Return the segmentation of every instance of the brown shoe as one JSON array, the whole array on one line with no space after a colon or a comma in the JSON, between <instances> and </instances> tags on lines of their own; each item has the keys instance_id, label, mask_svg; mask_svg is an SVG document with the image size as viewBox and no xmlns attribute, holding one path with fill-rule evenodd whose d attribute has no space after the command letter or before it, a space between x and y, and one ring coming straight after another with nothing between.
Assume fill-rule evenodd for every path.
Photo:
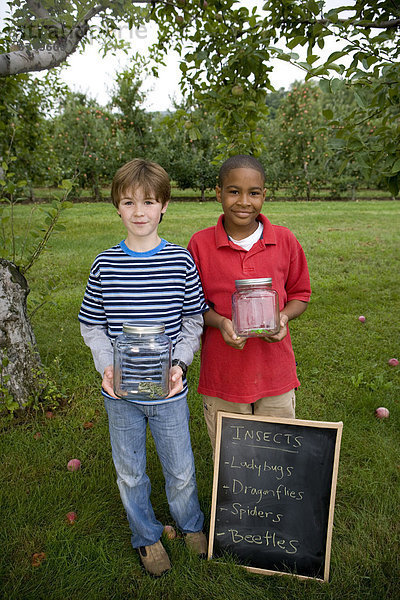
<instances>
[{"instance_id":1,"label":"brown shoe","mask_svg":"<svg viewBox=\"0 0 400 600\"><path fill-rule=\"evenodd\" d=\"M188 533L184 535L184 539L187 547L194 552L199 555L200 558L206 558L207 552L207 540L205 534L201 531L193 533Z\"/></svg>"},{"instance_id":2,"label":"brown shoe","mask_svg":"<svg viewBox=\"0 0 400 600\"><path fill-rule=\"evenodd\" d=\"M138 552L142 563L145 569L152 575L158 577L162 575L166 572L171 569L171 564L168 555L160 540L154 544L138 548Z\"/></svg>"}]
</instances>

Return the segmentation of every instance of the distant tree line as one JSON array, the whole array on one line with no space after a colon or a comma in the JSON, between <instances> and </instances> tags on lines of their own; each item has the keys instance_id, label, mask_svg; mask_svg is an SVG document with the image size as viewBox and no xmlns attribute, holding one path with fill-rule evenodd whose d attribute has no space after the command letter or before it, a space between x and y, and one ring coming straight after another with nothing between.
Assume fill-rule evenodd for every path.
<instances>
[{"instance_id":1,"label":"distant tree line","mask_svg":"<svg viewBox=\"0 0 400 600\"><path fill-rule=\"evenodd\" d=\"M197 189L202 199L206 191L215 188L219 162L237 150L227 143L224 150L224 138L218 126L213 112L201 105L191 107L186 103L165 114L147 112L143 107L144 100L139 73L146 67L138 59L133 67L117 75L110 101L105 107L81 93L71 93L53 74L41 81L27 74L0 79L0 159L0 176L7 174L7 185L19 186L22 195L33 197L35 188L59 186L64 179L73 181L73 197L88 189L98 201L102 198L101 188L108 185L118 167L133 157L141 156L161 163L180 189ZM326 122L334 113L339 123L357 102L352 91L344 87L334 96L312 82L293 84L289 92L282 89L266 95L266 116L257 124L256 133L263 151L258 155L266 170L268 192L272 196L284 188L289 197L310 199L323 188L334 197L364 187L377 188L380 184L361 155L343 163L336 152L341 141ZM359 135L372 136L378 125L372 118L359 127Z\"/></svg>"}]
</instances>

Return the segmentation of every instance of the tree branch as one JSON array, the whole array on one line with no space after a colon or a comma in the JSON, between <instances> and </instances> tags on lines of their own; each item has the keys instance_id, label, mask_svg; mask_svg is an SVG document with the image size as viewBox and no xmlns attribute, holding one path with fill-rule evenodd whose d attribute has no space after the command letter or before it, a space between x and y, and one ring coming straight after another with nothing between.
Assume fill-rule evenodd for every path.
<instances>
[{"instance_id":1,"label":"tree branch","mask_svg":"<svg viewBox=\"0 0 400 600\"><path fill-rule=\"evenodd\" d=\"M0 55L0 76L6 76L35 71L46 70L58 66L68 58L76 49L81 41L87 33L89 29L89 22L93 17L107 9L111 3L105 3L91 8L81 20L70 31L67 36L59 36L51 44L52 48L49 50L36 50L28 48L24 50L18 50ZM40 5L36 1L36 9L40 10Z\"/></svg>"},{"instance_id":2,"label":"tree branch","mask_svg":"<svg viewBox=\"0 0 400 600\"><path fill-rule=\"evenodd\" d=\"M334 25L338 24L345 25L350 25L354 27L359 27L367 29L371 28L384 29L396 29L400 27L400 18L398 19L394 19L387 21L375 21L375 22L364 20L357 21L353 21L350 19L338 19L338 21L334 22L328 19L323 19L317 20L317 23L324 25ZM312 21L307 23L312 24Z\"/></svg>"},{"instance_id":3,"label":"tree branch","mask_svg":"<svg viewBox=\"0 0 400 600\"><path fill-rule=\"evenodd\" d=\"M49 21L50 25L46 26L51 29L55 29L61 32L63 31L63 26L51 16L49 12L44 8L38 0L26 0L27 7L33 15L40 19L43 19Z\"/></svg>"}]
</instances>

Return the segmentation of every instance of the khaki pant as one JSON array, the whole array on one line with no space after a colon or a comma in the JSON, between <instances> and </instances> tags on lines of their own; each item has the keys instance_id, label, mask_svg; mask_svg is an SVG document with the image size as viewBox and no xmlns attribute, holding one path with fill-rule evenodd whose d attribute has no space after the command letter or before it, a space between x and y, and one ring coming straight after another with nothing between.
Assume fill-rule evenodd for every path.
<instances>
[{"instance_id":1,"label":"khaki pant","mask_svg":"<svg viewBox=\"0 0 400 600\"><path fill-rule=\"evenodd\" d=\"M207 396L203 396L203 403L204 415L213 452L215 452L216 429L217 415L218 411L245 414L252 414L273 417L295 418L295 390L293 389L281 395L261 398L253 403L238 403L226 401L219 398Z\"/></svg>"}]
</instances>

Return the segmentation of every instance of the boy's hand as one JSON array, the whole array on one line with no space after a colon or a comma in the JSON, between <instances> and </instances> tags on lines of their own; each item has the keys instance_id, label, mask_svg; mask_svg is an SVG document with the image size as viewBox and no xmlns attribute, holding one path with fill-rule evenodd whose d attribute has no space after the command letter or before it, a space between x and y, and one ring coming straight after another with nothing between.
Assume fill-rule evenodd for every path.
<instances>
[{"instance_id":1,"label":"boy's hand","mask_svg":"<svg viewBox=\"0 0 400 600\"><path fill-rule=\"evenodd\" d=\"M183 388L183 382L182 378L183 372L180 366L176 365L170 368L169 375L169 384L170 392L166 398L170 398L180 392Z\"/></svg>"},{"instance_id":2,"label":"boy's hand","mask_svg":"<svg viewBox=\"0 0 400 600\"><path fill-rule=\"evenodd\" d=\"M236 335L233 326L232 321L216 312L212 307L204 314L204 321L206 326L213 327L219 329L224 340L226 344L234 348L238 349L242 349L246 342L246 338L242 338Z\"/></svg>"},{"instance_id":3,"label":"boy's hand","mask_svg":"<svg viewBox=\"0 0 400 600\"><path fill-rule=\"evenodd\" d=\"M247 340L248 339L237 336L234 330L233 325L231 320L225 317L221 319L219 327L220 331L225 342L230 346L237 349L243 349L243 348Z\"/></svg>"},{"instance_id":4,"label":"boy's hand","mask_svg":"<svg viewBox=\"0 0 400 600\"><path fill-rule=\"evenodd\" d=\"M281 313L280 316L280 331L276 334L272 336L265 336L263 339L268 342L272 343L281 341L286 337L288 332L287 328L287 324L289 320L288 315L286 314Z\"/></svg>"},{"instance_id":5,"label":"boy's hand","mask_svg":"<svg viewBox=\"0 0 400 600\"><path fill-rule=\"evenodd\" d=\"M113 367L110 365L105 368L102 382L102 386L105 392L111 396L115 398L117 398L114 393L113 382Z\"/></svg>"}]
</instances>

